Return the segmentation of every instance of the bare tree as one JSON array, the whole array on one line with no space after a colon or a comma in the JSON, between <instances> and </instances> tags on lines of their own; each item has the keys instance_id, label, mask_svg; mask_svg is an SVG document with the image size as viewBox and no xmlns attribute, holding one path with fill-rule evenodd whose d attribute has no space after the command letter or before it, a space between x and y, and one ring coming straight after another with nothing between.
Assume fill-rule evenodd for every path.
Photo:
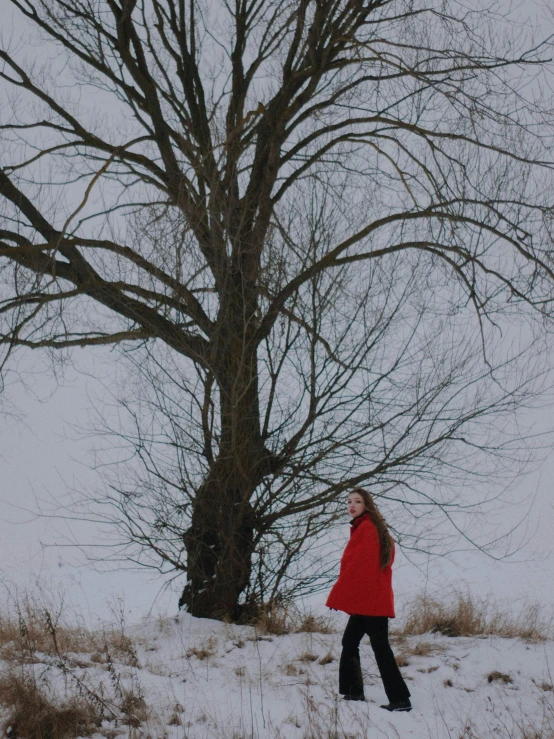
<instances>
[{"instance_id":1,"label":"bare tree","mask_svg":"<svg viewBox=\"0 0 554 739\"><path fill-rule=\"evenodd\" d=\"M1 307L6 358L16 346L64 349L118 343L150 382L151 403L130 397L126 406L136 421L134 445L148 472L142 483L113 485L110 516L135 556L188 574L181 602L196 616L239 615L244 606L292 587L304 587L302 557L336 514L338 496L352 485L370 482L374 491L419 520L420 512L463 515L476 501L447 493L451 480L489 475L516 450L500 433L503 419L531 398L542 367L531 360L550 318L552 294L550 111L541 85L551 44L548 38L537 41L494 8L393 0L182 2L175 0L73 0L9 0L55 51L45 64L23 60L14 43L0 50L1 77L11 105L3 105L0 254L5 287Z\"/></svg>"}]
</instances>

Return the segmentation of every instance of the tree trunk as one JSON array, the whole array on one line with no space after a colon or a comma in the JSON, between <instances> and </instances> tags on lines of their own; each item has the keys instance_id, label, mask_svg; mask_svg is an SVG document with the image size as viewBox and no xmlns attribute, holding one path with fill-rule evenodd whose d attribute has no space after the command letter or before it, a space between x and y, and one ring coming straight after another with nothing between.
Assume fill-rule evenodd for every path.
<instances>
[{"instance_id":1,"label":"tree trunk","mask_svg":"<svg viewBox=\"0 0 554 739\"><path fill-rule=\"evenodd\" d=\"M239 597L249 582L256 524L251 498L256 488L271 470L271 456L262 441L260 429L257 356L255 347L251 341L255 322L245 321L243 316L227 308L225 324L220 333L214 371L219 390L221 429L217 455L207 478L197 492L194 502L191 525L184 535L187 558L187 582L179 602L194 616L240 620Z\"/></svg>"},{"instance_id":2,"label":"tree trunk","mask_svg":"<svg viewBox=\"0 0 554 739\"><path fill-rule=\"evenodd\" d=\"M218 478L209 478L198 493L190 527L183 536L187 554L187 583L180 598L179 606L185 606L193 616L223 619L240 620L239 597L249 583L255 523L253 510L243 491L230 483L223 474Z\"/></svg>"}]
</instances>

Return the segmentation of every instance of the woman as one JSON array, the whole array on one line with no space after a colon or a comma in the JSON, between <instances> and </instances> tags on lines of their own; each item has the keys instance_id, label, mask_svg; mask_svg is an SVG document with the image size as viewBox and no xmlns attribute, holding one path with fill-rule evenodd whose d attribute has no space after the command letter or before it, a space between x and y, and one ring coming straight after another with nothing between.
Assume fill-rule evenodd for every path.
<instances>
[{"instance_id":1,"label":"woman","mask_svg":"<svg viewBox=\"0 0 554 739\"><path fill-rule=\"evenodd\" d=\"M342 556L339 576L329 595L326 605L330 608L343 611L350 615L342 640L342 651L339 669L339 691L346 700L365 700L359 653L359 644L364 635L368 634L389 703L380 707L393 711L411 711L410 693L397 665L388 640L388 620L395 617L392 584L392 563L394 559L394 543L388 531L386 523L376 506L369 492L362 488L355 488L348 497L347 508L352 520L350 538Z\"/></svg>"}]
</instances>

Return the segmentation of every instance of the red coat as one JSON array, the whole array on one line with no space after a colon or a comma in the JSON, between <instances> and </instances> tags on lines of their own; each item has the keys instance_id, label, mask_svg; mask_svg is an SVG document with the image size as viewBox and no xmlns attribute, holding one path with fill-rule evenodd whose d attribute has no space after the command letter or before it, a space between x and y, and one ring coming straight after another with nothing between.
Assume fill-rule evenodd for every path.
<instances>
[{"instance_id":1,"label":"red coat","mask_svg":"<svg viewBox=\"0 0 554 739\"><path fill-rule=\"evenodd\" d=\"M351 615L361 615L395 617L392 584L392 566L380 569L380 544L377 530L367 511L353 522L349 540L344 551L341 561L339 576L329 595L326 603L327 607L343 611Z\"/></svg>"}]
</instances>

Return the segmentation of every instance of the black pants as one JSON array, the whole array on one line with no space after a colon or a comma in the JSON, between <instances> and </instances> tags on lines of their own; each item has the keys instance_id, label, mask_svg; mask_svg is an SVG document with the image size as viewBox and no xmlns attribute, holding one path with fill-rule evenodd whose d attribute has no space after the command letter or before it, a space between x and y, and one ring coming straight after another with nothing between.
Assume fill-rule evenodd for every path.
<instances>
[{"instance_id":1,"label":"black pants","mask_svg":"<svg viewBox=\"0 0 554 739\"><path fill-rule=\"evenodd\" d=\"M339 668L339 694L362 697L364 692L359 653L359 645L365 633L369 636L386 694L390 702L396 702L405 701L410 697L410 693L398 667L388 639L388 617L352 615L348 622L342 640L342 651Z\"/></svg>"}]
</instances>

